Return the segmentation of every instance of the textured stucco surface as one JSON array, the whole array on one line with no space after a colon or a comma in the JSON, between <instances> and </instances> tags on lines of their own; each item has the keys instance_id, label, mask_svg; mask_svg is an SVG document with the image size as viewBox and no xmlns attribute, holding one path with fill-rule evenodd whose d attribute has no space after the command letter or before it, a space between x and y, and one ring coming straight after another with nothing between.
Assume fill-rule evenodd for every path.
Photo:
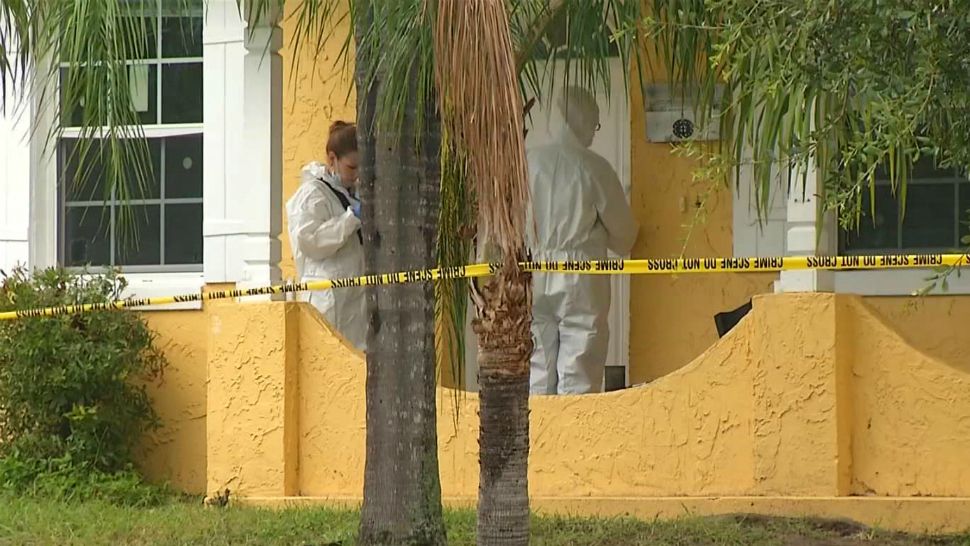
<instances>
[{"instance_id":1,"label":"textured stucco surface","mask_svg":"<svg viewBox=\"0 0 970 546\"><path fill-rule=\"evenodd\" d=\"M163 351L169 364L163 376L159 380L146 385L154 407L162 422L162 427L144 437L137 450L138 465L148 478L157 482L168 482L177 489L196 494L206 492L206 367L207 352L206 319L203 311L159 311L146 314L149 326L159 334L157 344Z\"/></svg>"},{"instance_id":2,"label":"textured stucco surface","mask_svg":"<svg viewBox=\"0 0 970 546\"><path fill-rule=\"evenodd\" d=\"M655 495L676 490L676 494L714 494L751 489L754 482L751 476L752 454L744 439L750 434L751 406L743 402L734 408L719 408L721 399L749 400L747 382L708 381L707 373L731 377L746 376L742 358L731 359L731 354L744 354L742 336L733 336L730 341L714 349L697 363L642 389L581 398L539 397L531 401L530 492L535 495ZM364 365L352 351L329 335L312 308L301 306L301 472L301 494L316 496L359 496L362 486L365 432ZM442 389L439 398L439 451L443 494L447 496L475 496L478 486L477 397L468 393L459 403L456 427L454 392ZM729 460L738 467L737 472L717 472L718 462ZM669 457L670 450L682 451L675 457Z\"/></svg>"},{"instance_id":3,"label":"textured stucco surface","mask_svg":"<svg viewBox=\"0 0 970 546\"><path fill-rule=\"evenodd\" d=\"M209 343L207 405L208 421L207 434L208 492L219 491L227 487L234 491L249 491L264 495L296 495L296 460L298 445L294 437L296 422L295 402L297 394L296 359L287 356L288 351L298 351L300 341L289 321L295 321L299 309L280 303L251 303L247 304L216 303L209 305L207 326Z\"/></svg>"},{"instance_id":4,"label":"textured stucco surface","mask_svg":"<svg viewBox=\"0 0 970 546\"><path fill-rule=\"evenodd\" d=\"M818 294L758 296L754 310L735 329L689 364L649 384L616 392L578 397L533 397L531 401L530 493L539 507L583 513L617 513L624 505L633 515L668 515L681 500L703 514L746 506L763 513L835 515L908 530L953 529L970 508L970 474L964 462L970 443L970 375L914 348L883 317L859 297ZM176 374L197 373L184 355L205 355L208 388L189 401L205 400L207 419L190 419L198 414L173 412L179 401L163 398L183 381L175 379L158 394L164 416L180 422L183 432L168 443L158 442L145 465L188 490L197 490L198 484L176 473L203 468L209 492L229 486L237 497L260 499L356 500L362 493L365 434L365 367L360 355L330 331L314 309L304 303L209 304L205 313L158 314L150 319L163 338L180 338L164 346L183 363L170 369ZM439 389L439 457L443 496L449 499L475 499L478 479L477 397L468 393L456 403L453 390ZM867 495L884 502L862 503L839 500L850 495ZM941 504L926 496L952 497L953 503ZM179 314L196 319L177 321Z\"/></svg>"},{"instance_id":5,"label":"textured stucco surface","mask_svg":"<svg viewBox=\"0 0 970 546\"><path fill-rule=\"evenodd\" d=\"M966 325L970 323L970 295L964 296L901 297L865 297L865 302L878 312L899 334L903 339L921 352L958 370L970 373L970 337L967 333Z\"/></svg>"},{"instance_id":6,"label":"textured stucco surface","mask_svg":"<svg viewBox=\"0 0 970 546\"><path fill-rule=\"evenodd\" d=\"M732 332L687 366L648 385L612 393L581 397L534 397L531 402L530 492L537 496L797 495L829 496L859 492L854 484L878 470L886 483L879 494L969 494L970 485L957 479L943 489L942 480L931 476L966 475L954 466L964 445L957 438L970 436L960 425L970 423L970 390L960 390L967 377L905 344L858 298L827 295L786 295L757 298L756 310ZM353 351L332 336L311 307L300 306L300 490L303 495L347 497L359 494L363 470L364 418L364 366ZM477 489L477 397L468 394L458 402L458 419L452 390L439 391L439 440L443 494L454 497L473 497ZM900 465L915 469L925 487L913 490L893 481ZM877 435L860 430L859 420L882 417L893 432ZM892 383L900 404L886 407L882 384ZM933 446L915 450L910 434ZM930 396L937 381L943 382L944 394ZM893 412L920 410L904 420ZM941 423L942 429L925 430L929 423Z\"/></svg>"},{"instance_id":7,"label":"textured stucco surface","mask_svg":"<svg viewBox=\"0 0 970 546\"><path fill-rule=\"evenodd\" d=\"M732 256L732 190L725 184L693 180L693 171L699 165L693 159L675 155L671 144L647 142L642 90L639 85L631 85L631 202L634 213L641 226L637 242L632 252L632 258L688 257ZM717 340L713 315L739 307L753 295L770 292L777 274L745 274L739 275L636 276L631 279L630 353L630 379L633 384L653 380L688 364ZM655 75L652 80L663 81L663 76Z\"/></svg>"},{"instance_id":8,"label":"textured stucco surface","mask_svg":"<svg viewBox=\"0 0 970 546\"><path fill-rule=\"evenodd\" d=\"M970 468L967 464L967 455L970 451L970 413L967 406L967 398L970 391L970 377L965 370L966 352L962 359L962 366L956 367L918 352L903 339L893 334L888 322L877 315L865 313L859 315L855 330L856 342L854 356L853 493L863 495L926 496L957 496L970 494ZM966 322L961 333L952 332L955 337L967 337Z\"/></svg>"},{"instance_id":9,"label":"textured stucco surface","mask_svg":"<svg viewBox=\"0 0 970 546\"><path fill-rule=\"evenodd\" d=\"M838 297L819 294L759 297L749 330L740 334L751 340L751 352L744 357L750 359L755 370L752 384L756 407L753 439L757 460L755 471L759 484L758 493L774 495L838 495L838 465L848 463L839 459L838 415L837 410L838 367L849 364L838 360Z\"/></svg>"},{"instance_id":10,"label":"textured stucco surface","mask_svg":"<svg viewBox=\"0 0 970 546\"><path fill-rule=\"evenodd\" d=\"M366 414L364 392L365 364L360 354L336 335L314 308L306 305L299 305L300 358L300 394L299 401L300 473L299 488L302 495L361 495L364 463L365 421Z\"/></svg>"},{"instance_id":11,"label":"textured stucco surface","mask_svg":"<svg viewBox=\"0 0 970 546\"><path fill-rule=\"evenodd\" d=\"M790 296L759 299L758 311L739 325L732 333L687 366L648 385L612 393L581 397L534 397L531 401L530 493L537 496L649 496L751 494L838 495L839 440L835 398L835 299ZM333 356L301 354L314 361L314 384L300 389L303 407L326 408L310 419L330 422L332 435L318 447L301 449L303 494L318 496L348 496L360 491L363 460L352 453L361 451L364 437L363 406L364 368L347 364L349 350L317 338L326 334L322 328L303 329L302 346L336 349ZM439 398L439 439L442 486L445 496L473 497L477 489L477 397L468 393L459 404L456 424L453 392L443 389ZM768 326L786 322L790 327L780 330ZM328 479L322 483L306 473ZM306 307L303 317L314 312ZM316 420L313 428L323 430Z\"/></svg>"}]
</instances>

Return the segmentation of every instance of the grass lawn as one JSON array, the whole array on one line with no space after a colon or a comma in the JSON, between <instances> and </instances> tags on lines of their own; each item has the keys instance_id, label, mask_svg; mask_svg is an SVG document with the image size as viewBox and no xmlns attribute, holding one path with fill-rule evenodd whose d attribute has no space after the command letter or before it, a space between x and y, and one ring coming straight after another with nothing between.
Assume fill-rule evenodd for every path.
<instances>
[{"instance_id":1,"label":"grass lawn","mask_svg":"<svg viewBox=\"0 0 970 546\"><path fill-rule=\"evenodd\" d=\"M242 507L204 508L197 502L171 502L155 508L127 508L99 502L70 503L0 496L0 545L244 545L285 545L330 546L352 544L358 517L355 512L318 509L293 509L278 511ZM533 545L669 546L712 546L716 545L841 546L866 545L907 546L920 545L970 546L970 536L952 537L916 537L881 533L844 523L734 516L733 517L684 519L670 522L644 522L631 519L598 519L538 517L533 520ZM450 545L474 545L475 514L469 512L448 512L447 521Z\"/></svg>"}]
</instances>

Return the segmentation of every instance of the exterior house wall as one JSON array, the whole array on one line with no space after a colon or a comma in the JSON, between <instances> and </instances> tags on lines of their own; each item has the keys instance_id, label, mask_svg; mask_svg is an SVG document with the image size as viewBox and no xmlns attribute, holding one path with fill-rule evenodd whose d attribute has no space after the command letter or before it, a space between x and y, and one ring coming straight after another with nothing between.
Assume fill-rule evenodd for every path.
<instances>
[{"instance_id":1,"label":"exterior house wall","mask_svg":"<svg viewBox=\"0 0 970 546\"><path fill-rule=\"evenodd\" d=\"M604 394L575 397L544 396L531 398L530 496L539 510L605 514L672 515L687 502L695 514L735 511L852 517L869 524L913 531L963 529L970 514L970 472L961 461L970 441L970 375L915 349L874 309L858 297L827 294L782 294L756 297L753 311L730 333L686 366L646 385ZM233 348L210 353L208 360L207 490L230 488L241 502L276 505L291 503L357 503L362 491L365 440L364 365L361 356L332 334L313 308L296 302L211 306L208 312L210 347ZM457 399L453 390L439 389L439 457L443 496L451 504L473 503L478 487L477 396L471 392Z\"/></svg>"},{"instance_id":2,"label":"exterior house wall","mask_svg":"<svg viewBox=\"0 0 970 546\"><path fill-rule=\"evenodd\" d=\"M144 437L136 450L140 470L151 479L158 482L166 482L178 490L197 495L206 491L206 442L207 410L206 404L208 343L206 311L159 311L148 314L148 325L159 334L157 342L168 360L168 366L161 378L146 386L163 426Z\"/></svg>"},{"instance_id":3,"label":"exterior house wall","mask_svg":"<svg viewBox=\"0 0 970 546\"><path fill-rule=\"evenodd\" d=\"M698 513L747 510L856 517L867 522L913 530L957 528L970 520L970 477L960 460L969 447L970 402L967 398L970 296L948 295L919 299L900 296L920 287L920 271L836 276L833 287L874 295L868 299L823 293L758 297L754 312L723 340L717 340L712 316L773 290L777 275L640 276L631 282L630 382L651 384L607 394L576 398L533 398L531 484L536 507L590 513L682 514L684 505ZM165 426L144 439L140 464L148 476L194 493L227 487L256 502L302 499L356 501L360 496L364 454L364 377L361 356L346 348L311 307L293 303L209 303L200 310L146 312L171 363L164 378L149 388ZM669 145L646 142L643 96L636 88L631 95L631 164L633 209L643 228L632 257L709 256L790 251L786 240L763 245L752 239L749 218L727 188L693 183L691 160L673 156ZM249 206L263 202L245 193L250 183L235 159L243 156L238 116L210 117L213 105L242 103L245 70L260 52L252 47L248 66L239 22L224 1L221 25L207 26L206 67L226 84L221 94L207 82L206 164L218 167L206 173L206 273L189 284L244 282L240 256L265 266L271 250L250 256ZM282 203L296 190L302 164L321 159L331 121L355 117L349 75L332 68L339 45L329 43L319 54L305 54L297 72L286 47L282 52ZM44 143L16 138L20 127L9 110L0 126L0 197L0 269L55 246L54 229L28 229L28 221L55 217L52 201L38 202L33 196L51 194L53 180L36 160ZM469 502L477 490L477 398L469 393L456 404L453 391L442 390L439 402L440 461L444 494L455 502ZM281 268L285 279L294 275L284 224ZM695 217L697 201L706 211L684 247L685 226ZM954 282L954 293L966 292L966 280ZM289 42L290 23L284 23L284 43Z\"/></svg>"}]
</instances>

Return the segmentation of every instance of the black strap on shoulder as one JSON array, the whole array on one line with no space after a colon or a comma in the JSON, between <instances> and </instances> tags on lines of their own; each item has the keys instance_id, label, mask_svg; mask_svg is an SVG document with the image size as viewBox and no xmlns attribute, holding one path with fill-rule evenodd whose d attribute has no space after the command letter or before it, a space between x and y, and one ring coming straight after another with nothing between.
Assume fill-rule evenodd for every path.
<instances>
[{"instance_id":1,"label":"black strap on shoulder","mask_svg":"<svg viewBox=\"0 0 970 546\"><path fill-rule=\"evenodd\" d=\"M346 195L335 188L327 181L322 178L320 180L329 188L338 199L341 203L344 210L351 207L351 204L349 200ZM361 245L363 244L361 229L356 230L356 234Z\"/></svg>"}]
</instances>

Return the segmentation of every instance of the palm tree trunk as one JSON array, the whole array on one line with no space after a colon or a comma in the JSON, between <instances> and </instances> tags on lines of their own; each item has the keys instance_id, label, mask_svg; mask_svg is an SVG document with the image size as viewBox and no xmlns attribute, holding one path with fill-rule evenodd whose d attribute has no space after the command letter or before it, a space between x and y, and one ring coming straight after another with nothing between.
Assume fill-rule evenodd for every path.
<instances>
[{"instance_id":1,"label":"palm tree trunk","mask_svg":"<svg viewBox=\"0 0 970 546\"><path fill-rule=\"evenodd\" d=\"M438 466L436 427L436 390L433 287L428 283L367 288L369 326L366 385L366 454L363 502L358 542L363 545L445 545ZM411 105L405 118L397 130L375 130L376 108L385 85L382 78L369 82L371 60L358 55L355 77L358 91L358 124L365 263L368 273L402 271L434 266L438 211L440 129L434 110L418 111L415 102L417 78L410 81ZM371 18L364 14L355 28L359 40Z\"/></svg>"},{"instance_id":2,"label":"palm tree trunk","mask_svg":"<svg viewBox=\"0 0 970 546\"><path fill-rule=\"evenodd\" d=\"M532 292L531 275L520 271L514 264L507 264L486 284L479 302L480 318L475 321L474 328L479 341L480 421L480 484L478 514L478 546L527 545L529 541L530 517L528 491L529 419L529 366L533 343L530 331Z\"/></svg>"}]
</instances>

